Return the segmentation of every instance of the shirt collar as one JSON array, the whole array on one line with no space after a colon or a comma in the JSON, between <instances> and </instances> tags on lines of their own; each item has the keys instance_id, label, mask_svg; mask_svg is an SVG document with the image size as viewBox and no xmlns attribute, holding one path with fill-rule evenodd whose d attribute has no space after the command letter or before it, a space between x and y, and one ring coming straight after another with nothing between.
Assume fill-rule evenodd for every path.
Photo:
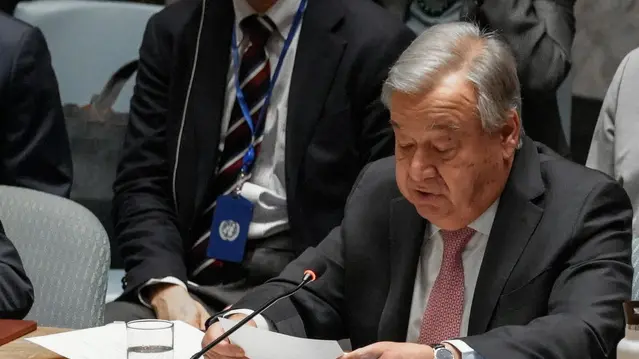
<instances>
[{"instance_id":1,"label":"shirt collar","mask_svg":"<svg viewBox=\"0 0 639 359\"><path fill-rule=\"evenodd\" d=\"M493 224L496 213L500 199L498 198L483 214L474 221L468 225L468 227L486 236L490 234ZM435 225L431 223L430 228L430 238L441 229Z\"/></svg>"},{"instance_id":2,"label":"shirt collar","mask_svg":"<svg viewBox=\"0 0 639 359\"><path fill-rule=\"evenodd\" d=\"M282 39L286 39L290 30L298 8L299 4L301 0L279 0L264 14L270 18L277 28L276 32ZM235 13L235 23L238 28L242 20L252 15L257 13L247 2L246 0L233 0L233 4Z\"/></svg>"}]
</instances>

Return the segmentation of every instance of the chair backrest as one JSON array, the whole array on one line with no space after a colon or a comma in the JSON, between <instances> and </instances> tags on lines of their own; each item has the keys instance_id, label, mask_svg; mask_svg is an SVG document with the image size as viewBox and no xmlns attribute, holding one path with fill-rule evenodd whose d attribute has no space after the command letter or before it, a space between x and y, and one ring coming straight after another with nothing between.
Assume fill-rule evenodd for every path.
<instances>
[{"instance_id":1,"label":"chair backrest","mask_svg":"<svg viewBox=\"0 0 639 359\"><path fill-rule=\"evenodd\" d=\"M58 78L62 102L83 105L89 103L92 95L98 94L114 72L122 66L138 57L138 51L146 24L151 16L163 7L158 5L124 2L68 0L47 0L49 1L20 2L16 8L15 17L40 28L46 38L51 54L52 64ZM132 79L127 82L113 108L119 112L128 112L134 80Z\"/></svg>"},{"instance_id":2,"label":"chair backrest","mask_svg":"<svg viewBox=\"0 0 639 359\"><path fill-rule=\"evenodd\" d=\"M105 231L97 218L81 205L66 199L45 193L23 188L0 186L0 217L7 235L15 245L22 259L26 271L34 286L35 303L26 319L36 320L41 326L51 326L76 329L103 325L104 307L110 258L109 242Z\"/></svg>"}]
</instances>

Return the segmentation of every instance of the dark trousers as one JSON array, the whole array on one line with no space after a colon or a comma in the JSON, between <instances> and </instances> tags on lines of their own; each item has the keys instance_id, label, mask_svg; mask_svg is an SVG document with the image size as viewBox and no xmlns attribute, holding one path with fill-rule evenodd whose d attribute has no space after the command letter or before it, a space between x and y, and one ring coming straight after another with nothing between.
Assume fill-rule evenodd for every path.
<instances>
[{"instance_id":1,"label":"dark trousers","mask_svg":"<svg viewBox=\"0 0 639 359\"><path fill-rule=\"evenodd\" d=\"M261 239L248 240L246 258L241 264L225 263L218 271L213 285L198 286L187 283L189 292L193 298L201 303L211 314L221 311L227 306L236 302L250 290L255 287L276 276L296 257L292 247L289 231ZM124 301L119 299L114 302L106 304L105 323L155 318L155 312L138 301Z\"/></svg>"}]
</instances>

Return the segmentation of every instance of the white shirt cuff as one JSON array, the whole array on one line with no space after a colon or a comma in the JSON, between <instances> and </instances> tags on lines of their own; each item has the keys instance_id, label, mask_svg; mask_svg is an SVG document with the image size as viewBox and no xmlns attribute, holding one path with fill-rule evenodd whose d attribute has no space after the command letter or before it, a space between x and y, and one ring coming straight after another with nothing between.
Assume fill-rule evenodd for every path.
<instances>
[{"instance_id":1,"label":"white shirt cuff","mask_svg":"<svg viewBox=\"0 0 639 359\"><path fill-rule=\"evenodd\" d=\"M447 343L451 345L457 349L461 354L461 359L483 359L478 353L462 340L450 340L448 341L444 341L444 343Z\"/></svg>"},{"instance_id":2,"label":"white shirt cuff","mask_svg":"<svg viewBox=\"0 0 639 359\"><path fill-rule=\"evenodd\" d=\"M180 286L187 290L187 285L176 277L169 276L159 279L154 278L149 280L143 285L142 285L138 291L138 298L141 303L148 308L152 308L146 299L142 294L144 289L146 289L150 286L161 284L172 284Z\"/></svg>"},{"instance_id":3,"label":"white shirt cuff","mask_svg":"<svg viewBox=\"0 0 639 359\"><path fill-rule=\"evenodd\" d=\"M269 331L271 330L270 326L265 318L260 314L253 318L255 322L258 329L266 330ZM228 318L232 315L237 314L251 315L254 311L253 310L245 309L235 309L230 311L223 315L224 318Z\"/></svg>"}]
</instances>

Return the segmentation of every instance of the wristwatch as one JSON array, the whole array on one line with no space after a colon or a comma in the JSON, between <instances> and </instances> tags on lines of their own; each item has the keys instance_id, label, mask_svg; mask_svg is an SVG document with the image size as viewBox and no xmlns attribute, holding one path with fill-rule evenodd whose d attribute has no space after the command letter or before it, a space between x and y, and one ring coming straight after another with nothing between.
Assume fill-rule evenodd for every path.
<instances>
[{"instance_id":1,"label":"wristwatch","mask_svg":"<svg viewBox=\"0 0 639 359\"><path fill-rule=\"evenodd\" d=\"M431 344L430 346L433 348L434 352L434 359L454 359L454 356L452 352L443 345L441 344Z\"/></svg>"}]
</instances>

